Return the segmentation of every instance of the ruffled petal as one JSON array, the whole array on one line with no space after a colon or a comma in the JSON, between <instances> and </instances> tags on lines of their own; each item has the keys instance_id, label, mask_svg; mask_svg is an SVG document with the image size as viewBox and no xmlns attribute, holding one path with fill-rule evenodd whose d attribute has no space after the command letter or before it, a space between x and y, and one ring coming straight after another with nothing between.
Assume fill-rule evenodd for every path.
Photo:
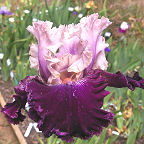
<instances>
[{"instance_id":1,"label":"ruffled petal","mask_svg":"<svg viewBox=\"0 0 144 144\"><path fill-rule=\"evenodd\" d=\"M50 41L47 37L47 30L48 32L51 28L52 27L52 23L47 21L48 22L44 22L40 21L38 22L34 22L33 24L33 28L32 26L28 26L27 29L30 32L37 38L38 44L38 52L39 68L40 74L44 81L47 82L48 78L50 75L50 73L47 67L47 65L46 61L44 57L47 53L47 51L46 47L49 45Z\"/></svg>"},{"instance_id":2,"label":"ruffled petal","mask_svg":"<svg viewBox=\"0 0 144 144\"><path fill-rule=\"evenodd\" d=\"M110 93L108 91L104 90L107 84L100 74L93 76L89 76L86 78L79 81L70 83L51 86L46 85L37 79L34 79L30 82L27 85L26 91L28 92L28 102L30 107L29 116L38 123L38 128L44 133L45 137L49 137L50 135L55 134L59 137L67 141L71 141L73 136L86 139L96 134L97 136L101 132L103 127L107 127L114 115L113 114L100 109L102 106L104 97Z\"/></svg>"},{"instance_id":3,"label":"ruffled petal","mask_svg":"<svg viewBox=\"0 0 144 144\"><path fill-rule=\"evenodd\" d=\"M93 58L91 63L89 67L91 69L99 68L103 70L106 70L107 68L107 62L105 56L104 49L109 45L107 44L106 44L104 39L101 35L102 31L110 25L111 23L108 18L103 17L100 19L98 19L98 15L97 13L86 17L84 17L80 20L81 30L82 30L81 35L82 40L87 40L90 46L91 50L93 53ZM98 56L99 58L96 57Z\"/></svg>"},{"instance_id":4,"label":"ruffled petal","mask_svg":"<svg viewBox=\"0 0 144 144\"><path fill-rule=\"evenodd\" d=\"M85 77L80 80L73 82L69 82L64 84L54 85L48 85L44 83L39 77L35 76L26 77L24 80L20 81L19 87L15 87L16 96L14 94L15 101L12 103L8 103L2 110L6 116L9 122L16 124L24 120L25 117L21 114L21 110L25 105L27 101L30 108L28 113L31 119L38 123L38 127L43 133L45 137L48 137L55 133L59 137L69 142L73 140L73 137L78 137L86 139L94 135L94 134L99 135L103 127L107 127L113 118L114 114L100 109L102 106L104 97L110 93L104 89L108 86L119 88L123 87L127 87L134 91L135 87L144 88L144 79L139 76L138 72L135 73L133 77L125 76L120 72L114 74L102 71L103 70L90 70L85 76Z\"/></svg>"},{"instance_id":5,"label":"ruffled petal","mask_svg":"<svg viewBox=\"0 0 144 144\"><path fill-rule=\"evenodd\" d=\"M15 98L17 99L12 103L7 103L3 109L2 108L2 113L3 111L7 119L10 123L17 124L20 122L22 122L24 120L25 116L21 114L21 109L23 104L22 103L19 98Z\"/></svg>"},{"instance_id":6,"label":"ruffled petal","mask_svg":"<svg viewBox=\"0 0 144 144\"><path fill-rule=\"evenodd\" d=\"M30 51L29 52L30 58L29 56L30 64L31 68L36 68L34 69L39 70L39 66L38 57L38 45L37 44L33 44L33 42L30 46Z\"/></svg>"},{"instance_id":7,"label":"ruffled petal","mask_svg":"<svg viewBox=\"0 0 144 144\"><path fill-rule=\"evenodd\" d=\"M20 122L22 122L25 118L25 116L21 114L21 109L23 108L24 110L25 106L25 105L27 101L27 92L25 90L26 87L28 82L35 77L26 77L25 79L20 81L19 85L15 87L15 93L17 94L13 95L14 100L15 98L14 102L10 103L7 103L3 109L2 107L2 111L5 115L7 119L10 123L17 124Z\"/></svg>"},{"instance_id":8,"label":"ruffled petal","mask_svg":"<svg viewBox=\"0 0 144 144\"><path fill-rule=\"evenodd\" d=\"M131 85L132 89L135 89L135 87L143 88L144 90L144 79L141 77L140 77L138 72L136 72L132 78L128 76L126 76L127 79L129 84Z\"/></svg>"},{"instance_id":9,"label":"ruffled petal","mask_svg":"<svg viewBox=\"0 0 144 144\"><path fill-rule=\"evenodd\" d=\"M133 77L128 76L124 76L124 74L123 73L119 71L116 73L115 74L107 72L100 70L96 70L91 73L95 73L100 72L102 76L106 81L108 84L108 86L113 87L119 88L126 87L127 87L132 90L135 90L136 86L137 87L144 89L144 79L141 77L140 77L138 72L135 73Z\"/></svg>"},{"instance_id":10,"label":"ruffled petal","mask_svg":"<svg viewBox=\"0 0 144 144\"><path fill-rule=\"evenodd\" d=\"M98 69L107 70L108 63L105 57L105 48L109 46L105 41L104 37L101 36L102 31L112 23L108 19L103 17L100 19L98 19L98 14L92 14L92 15L82 18L79 23L75 25L71 24L66 26L61 24L58 28L52 26L52 22L46 21L42 21L34 22L32 26L28 26L27 30L33 34L36 38L38 42L38 53L35 57L33 53L37 50L36 46L32 45L30 53L32 53L30 58L31 66L37 69L37 66L39 66L39 71L41 76L45 82L53 84L54 80L57 84L60 83L60 73L63 71L73 72L76 73L76 77L78 78L80 72L82 74L85 69ZM50 53L52 54L50 57ZM35 46L35 51L34 49Z\"/></svg>"}]
</instances>

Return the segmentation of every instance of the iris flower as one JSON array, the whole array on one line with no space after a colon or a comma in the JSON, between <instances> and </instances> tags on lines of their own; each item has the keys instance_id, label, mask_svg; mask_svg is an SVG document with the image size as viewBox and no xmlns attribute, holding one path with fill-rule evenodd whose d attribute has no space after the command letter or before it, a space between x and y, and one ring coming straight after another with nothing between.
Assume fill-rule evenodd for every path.
<instances>
[{"instance_id":1,"label":"iris flower","mask_svg":"<svg viewBox=\"0 0 144 144\"><path fill-rule=\"evenodd\" d=\"M30 63L32 67L39 71L40 76L28 76L24 79L20 81L19 85L15 87L15 96L14 94L15 101L11 103L7 103L2 110L10 123L17 124L23 121L25 117L20 110L25 108L25 104L29 103L29 109L28 114L31 119L38 123L39 130L43 132L44 136L48 137L54 134L60 138L68 142L72 141L74 136L84 139L86 139L95 135L99 135L102 131L103 127L107 127L113 119L114 114L100 108L103 106L103 100L110 92L104 89L108 86L118 88L127 87L134 91L135 87L144 88L144 80L136 72L133 77L125 76L119 71L114 74L104 71L108 68L108 63L105 56L105 48L109 46L105 41L104 37L101 36L102 31L112 23L105 17L98 19L98 14L93 14L87 17L83 17L77 25L71 24L66 26L61 24L58 28L52 26L52 22L44 21L33 22L33 26L28 26L27 30L35 36L38 44L31 44L30 49Z\"/></svg>"},{"instance_id":2,"label":"iris flower","mask_svg":"<svg viewBox=\"0 0 144 144\"><path fill-rule=\"evenodd\" d=\"M0 15L12 15L13 13L8 10L6 6L2 6L0 10Z\"/></svg>"},{"instance_id":3,"label":"iris flower","mask_svg":"<svg viewBox=\"0 0 144 144\"><path fill-rule=\"evenodd\" d=\"M110 52L112 50L110 48L106 47L105 50L106 52Z\"/></svg>"},{"instance_id":4,"label":"iris flower","mask_svg":"<svg viewBox=\"0 0 144 144\"><path fill-rule=\"evenodd\" d=\"M123 21L125 22L122 22L119 28L119 32L125 34L130 27L130 26L127 22Z\"/></svg>"}]
</instances>

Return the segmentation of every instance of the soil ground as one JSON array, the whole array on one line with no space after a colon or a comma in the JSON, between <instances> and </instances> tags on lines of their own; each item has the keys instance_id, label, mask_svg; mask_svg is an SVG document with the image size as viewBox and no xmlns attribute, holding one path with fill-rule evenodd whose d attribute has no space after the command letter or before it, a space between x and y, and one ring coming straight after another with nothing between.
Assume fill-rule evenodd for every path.
<instances>
[{"instance_id":1,"label":"soil ground","mask_svg":"<svg viewBox=\"0 0 144 144\"><path fill-rule=\"evenodd\" d=\"M19 144L19 143L16 136L15 135L13 130L10 125L5 118L5 115L4 117L3 113L0 112L0 144Z\"/></svg>"},{"instance_id":2,"label":"soil ground","mask_svg":"<svg viewBox=\"0 0 144 144\"><path fill-rule=\"evenodd\" d=\"M0 144L19 144L18 140L12 128L6 119L3 113L0 112ZM9 84L2 81L1 76L0 79L0 92L4 93L2 94L8 93L6 94L10 95L12 91L11 92L9 88L8 90L8 88L11 83L9 83ZM8 87L5 86L7 85Z\"/></svg>"}]
</instances>

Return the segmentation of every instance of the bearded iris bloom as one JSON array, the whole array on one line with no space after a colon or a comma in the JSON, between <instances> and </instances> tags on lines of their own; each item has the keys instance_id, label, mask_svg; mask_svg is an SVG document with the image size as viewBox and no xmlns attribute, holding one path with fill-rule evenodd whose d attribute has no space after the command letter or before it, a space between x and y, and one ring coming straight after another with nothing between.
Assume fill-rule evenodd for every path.
<instances>
[{"instance_id":1,"label":"bearded iris bloom","mask_svg":"<svg viewBox=\"0 0 144 144\"><path fill-rule=\"evenodd\" d=\"M2 6L0 10L0 15L12 15L13 13L8 10L6 6Z\"/></svg>"},{"instance_id":2,"label":"bearded iris bloom","mask_svg":"<svg viewBox=\"0 0 144 144\"><path fill-rule=\"evenodd\" d=\"M130 27L130 26L127 22L123 21L125 22L122 22L119 28L119 32L125 34Z\"/></svg>"},{"instance_id":3,"label":"bearded iris bloom","mask_svg":"<svg viewBox=\"0 0 144 144\"><path fill-rule=\"evenodd\" d=\"M25 104L29 103L29 109L28 114L31 119L38 123L39 130L43 132L44 136L48 137L55 133L60 138L69 142L73 140L73 137L77 137L86 139L94 135L99 135L103 127L107 127L114 117L114 114L101 109L104 97L108 95L110 91L104 90L107 86L119 88L126 87L134 91L135 87L144 88L144 79L139 76L137 71L133 77L125 76L119 71L114 74L105 72L108 66L108 63L105 56L105 48L109 46L105 41L104 37L101 36L102 31L112 23L105 17L98 19L98 14L93 14L87 17L83 17L77 25L72 24L65 26L60 24L59 28L53 27L52 29L52 22L47 21L45 22L41 21L33 22L33 26L28 26L27 30L35 36L38 44L30 44L30 63L32 67L39 71L40 76L28 76L24 79L20 81L19 85L15 87L15 96L14 94L15 102L6 104L2 111L3 111L10 123L17 124L23 121L25 117L20 110L25 108Z\"/></svg>"}]
</instances>

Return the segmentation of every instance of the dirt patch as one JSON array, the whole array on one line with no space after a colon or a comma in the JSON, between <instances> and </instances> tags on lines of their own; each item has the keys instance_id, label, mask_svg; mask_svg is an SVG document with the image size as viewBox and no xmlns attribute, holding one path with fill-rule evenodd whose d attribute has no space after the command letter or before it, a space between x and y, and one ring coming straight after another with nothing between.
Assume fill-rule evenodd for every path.
<instances>
[{"instance_id":1,"label":"dirt patch","mask_svg":"<svg viewBox=\"0 0 144 144\"><path fill-rule=\"evenodd\" d=\"M7 121L3 113L0 112L0 144L19 144L18 140L15 134L14 133L14 132L10 125Z\"/></svg>"},{"instance_id":2,"label":"dirt patch","mask_svg":"<svg viewBox=\"0 0 144 144\"><path fill-rule=\"evenodd\" d=\"M12 128L8 122L7 121L3 113L0 112L0 144L19 144L18 140L15 134L14 133L13 129ZM6 83L1 80L1 76L0 78L0 92L3 91L3 94L7 93L8 90L10 95L11 91L11 90L7 88L6 90L4 85L8 85Z\"/></svg>"}]
</instances>

